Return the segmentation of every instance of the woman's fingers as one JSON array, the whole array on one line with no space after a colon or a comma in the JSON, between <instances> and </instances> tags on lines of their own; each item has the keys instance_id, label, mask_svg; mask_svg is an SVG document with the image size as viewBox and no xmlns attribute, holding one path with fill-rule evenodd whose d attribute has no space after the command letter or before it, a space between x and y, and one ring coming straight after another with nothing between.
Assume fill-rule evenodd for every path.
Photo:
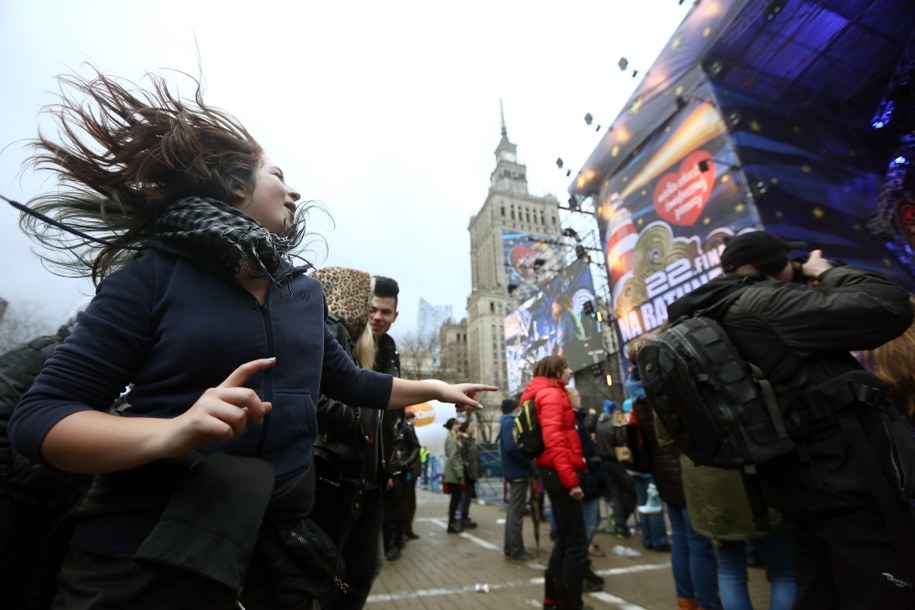
<instances>
[{"instance_id":1,"label":"woman's fingers","mask_svg":"<svg viewBox=\"0 0 915 610\"><path fill-rule=\"evenodd\" d=\"M250 376L256 373L267 369L275 365L277 359L273 358L263 358L244 363L235 369L218 387L222 388L237 387L243 386Z\"/></svg>"}]
</instances>

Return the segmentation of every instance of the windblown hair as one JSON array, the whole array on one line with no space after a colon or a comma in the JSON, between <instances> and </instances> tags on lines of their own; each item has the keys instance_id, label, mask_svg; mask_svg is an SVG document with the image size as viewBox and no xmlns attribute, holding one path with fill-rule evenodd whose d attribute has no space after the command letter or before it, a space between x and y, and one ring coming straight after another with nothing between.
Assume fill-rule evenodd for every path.
<instances>
[{"instance_id":1,"label":"windblown hair","mask_svg":"<svg viewBox=\"0 0 915 610\"><path fill-rule=\"evenodd\" d=\"M534 366L533 375L538 376L556 379L561 379L563 374L568 366L564 357L555 355L545 357L538 361Z\"/></svg>"},{"instance_id":2,"label":"windblown hair","mask_svg":"<svg viewBox=\"0 0 915 610\"><path fill-rule=\"evenodd\" d=\"M193 101L170 93L165 78L150 73L145 76L152 83L149 89L96 72L91 79L73 75L60 76L60 101L42 110L55 119L58 142L41 132L33 144L36 151L26 164L57 175L59 190L30 200L30 207L73 228L110 243L99 245L45 224L40 220L23 214L19 225L39 244L66 252L56 259L46 256L44 261L65 271L66 275L91 276L96 284L110 271L124 262L132 250L155 237L157 217L172 203L191 196L215 199L231 205L252 194L263 152L261 147L235 117L203 103L201 82L189 76L196 87ZM293 241L300 243L305 223L297 221L290 230L300 233Z\"/></svg>"},{"instance_id":3,"label":"windblown hair","mask_svg":"<svg viewBox=\"0 0 915 610\"><path fill-rule=\"evenodd\" d=\"M897 409L915 424L915 368L913 364L915 360L915 322L902 335L882 345L874 350L873 354L875 362L875 374L887 384ZM911 298L914 307L915 298Z\"/></svg>"}]
</instances>

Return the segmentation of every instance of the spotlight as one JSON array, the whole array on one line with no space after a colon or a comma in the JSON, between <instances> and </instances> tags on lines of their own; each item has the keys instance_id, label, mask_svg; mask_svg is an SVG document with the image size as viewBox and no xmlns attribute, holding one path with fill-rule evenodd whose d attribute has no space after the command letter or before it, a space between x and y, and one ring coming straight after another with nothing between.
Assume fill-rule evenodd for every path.
<instances>
[{"instance_id":1,"label":"spotlight","mask_svg":"<svg viewBox=\"0 0 915 610\"><path fill-rule=\"evenodd\" d=\"M772 0L767 6L765 12L765 17L766 21L770 22L776 19L781 12L784 8L785 4L785 0Z\"/></svg>"}]
</instances>

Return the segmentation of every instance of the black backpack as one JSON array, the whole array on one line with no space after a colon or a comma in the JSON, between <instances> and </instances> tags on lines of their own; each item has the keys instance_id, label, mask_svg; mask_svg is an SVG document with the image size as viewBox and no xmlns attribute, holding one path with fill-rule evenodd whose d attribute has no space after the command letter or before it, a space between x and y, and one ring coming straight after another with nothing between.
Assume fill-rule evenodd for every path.
<instances>
[{"instance_id":1,"label":"black backpack","mask_svg":"<svg viewBox=\"0 0 915 610\"><path fill-rule=\"evenodd\" d=\"M793 451L796 446L788 435L773 388L756 366L744 360L726 333L715 320L701 315L679 321L656 337L649 340L638 352L637 359L645 391L651 406L681 451L697 464L725 468L735 468L764 463Z\"/></svg>"},{"instance_id":2,"label":"black backpack","mask_svg":"<svg viewBox=\"0 0 915 610\"><path fill-rule=\"evenodd\" d=\"M534 399L530 398L521 403L521 411L515 419L513 427L513 438L517 449L525 458L532 459L540 456L545 449L541 428L539 424Z\"/></svg>"}]
</instances>

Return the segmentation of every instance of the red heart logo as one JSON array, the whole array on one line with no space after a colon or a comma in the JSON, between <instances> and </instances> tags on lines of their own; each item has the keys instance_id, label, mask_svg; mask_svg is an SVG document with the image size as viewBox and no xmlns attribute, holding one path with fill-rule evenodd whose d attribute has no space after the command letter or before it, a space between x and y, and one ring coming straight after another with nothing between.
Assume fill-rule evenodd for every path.
<instances>
[{"instance_id":1,"label":"red heart logo","mask_svg":"<svg viewBox=\"0 0 915 610\"><path fill-rule=\"evenodd\" d=\"M683 226L691 226L697 221L704 210L711 194L715 178L715 166L710 153L702 150L698 150L685 157L680 166L679 171L666 174L658 181L654 191L654 205L659 216L668 223Z\"/></svg>"}]
</instances>

